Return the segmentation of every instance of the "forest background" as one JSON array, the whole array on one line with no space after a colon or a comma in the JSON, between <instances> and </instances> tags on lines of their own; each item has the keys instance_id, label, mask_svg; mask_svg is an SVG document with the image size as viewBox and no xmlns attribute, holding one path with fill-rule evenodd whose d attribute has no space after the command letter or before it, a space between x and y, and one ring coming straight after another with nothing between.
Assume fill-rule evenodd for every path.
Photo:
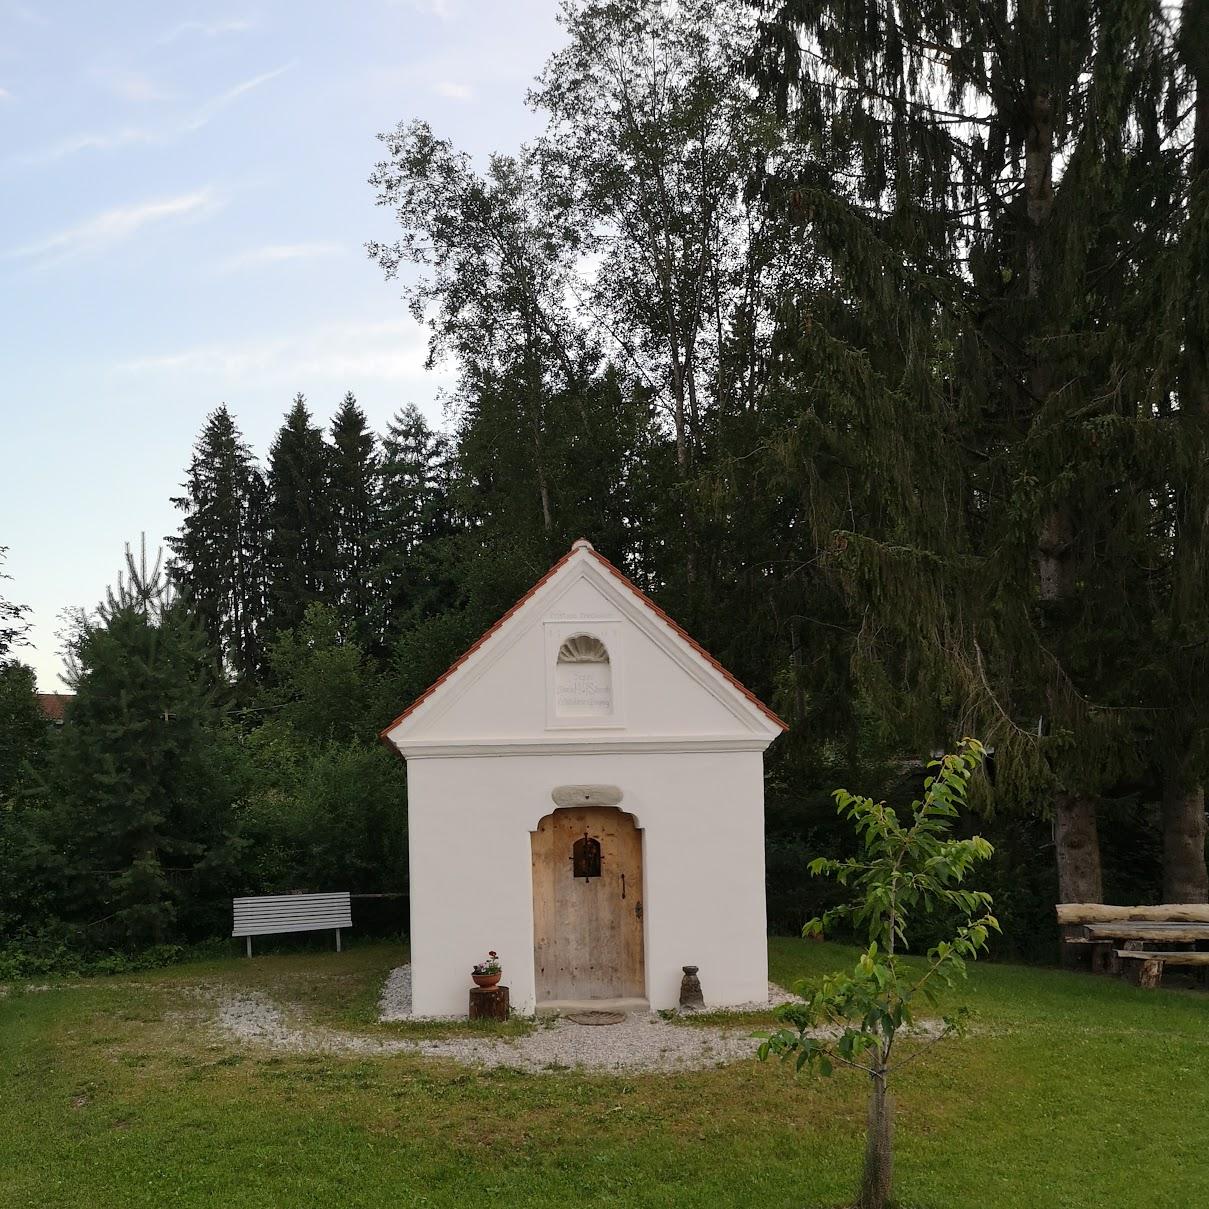
<instances>
[{"instance_id":1,"label":"forest background","mask_svg":"<svg viewBox=\"0 0 1209 1209\"><path fill-rule=\"evenodd\" d=\"M74 697L62 726L47 726L21 655L20 585L0 605L0 973L160 954L225 933L232 894L330 889L407 894L404 769L376 742L376 731L429 683L581 535L588 538L792 725L766 760L769 928L791 932L828 904L807 860L844 851L829 793L838 784L896 801L916 795L927 758L973 734L993 751L965 821L997 846L986 880L1005 930L998 956L1053 957L1055 901L1204 901L1209 639L1206 546L1209 517L1209 5L1005 3L893 5L804 0L719 7L703 0L583 0L563 7L564 40L530 93L546 132L519 152L478 166L419 119L385 133L367 197L395 214L399 239L367 249L430 335L430 360L454 371L445 431L404 405L385 433L373 433L351 394L320 419L300 393L263 458L242 439L234 399L207 416L186 466L166 565L136 552L105 603L70 615L64 636Z\"/></svg>"}]
</instances>

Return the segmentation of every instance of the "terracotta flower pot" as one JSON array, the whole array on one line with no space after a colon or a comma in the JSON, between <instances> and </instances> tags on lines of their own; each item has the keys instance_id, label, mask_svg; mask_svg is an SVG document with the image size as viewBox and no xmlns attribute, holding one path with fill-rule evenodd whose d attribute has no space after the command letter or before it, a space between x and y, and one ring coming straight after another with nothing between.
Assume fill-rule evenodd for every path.
<instances>
[{"instance_id":1,"label":"terracotta flower pot","mask_svg":"<svg viewBox=\"0 0 1209 1209\"><path fill-rule=\"evenodd\" d=\"M483 988L493 988L499 983L502 977L502 972L498 972L493 974L478 974L472 973L472 979L476 986Z\"/></svg>"}]
</instances>

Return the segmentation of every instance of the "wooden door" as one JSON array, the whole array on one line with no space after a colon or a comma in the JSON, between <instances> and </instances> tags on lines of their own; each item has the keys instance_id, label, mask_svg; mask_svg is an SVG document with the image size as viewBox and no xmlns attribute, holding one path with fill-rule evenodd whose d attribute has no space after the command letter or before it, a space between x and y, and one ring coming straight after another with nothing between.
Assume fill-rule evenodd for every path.
<instances>
[{"instance_id":1,"label":"wooden door","mask_svg":"<svg viewBox=\"0 0 1209 1209\"><path fill-rule=\"evenodd\" d=\"M542 820L532 838L535 973L538 1002L645 997L642 907L642 841L631 816L611 806L558 809Z\"/></svg>"}]
</instances>

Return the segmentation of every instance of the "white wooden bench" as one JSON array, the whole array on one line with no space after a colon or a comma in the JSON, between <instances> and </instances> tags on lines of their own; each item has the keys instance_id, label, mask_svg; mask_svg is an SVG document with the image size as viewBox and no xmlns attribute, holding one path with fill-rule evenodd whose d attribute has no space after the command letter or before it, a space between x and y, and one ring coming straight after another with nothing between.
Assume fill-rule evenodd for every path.
<instances>
[{"instance_id":1,"label":"white wooden bench","mask_svg":"<svg viewBox=\"0 0 1209 1209\"><path fill-rule=\"evenodd\" d=\"M331 929L336 931L336 952L341 950L341 929L352 926L350 892L325 894L297 894L277 896L234 898L233 903L233 937L245 937L247 957L252 955L252 936Z\"/></svg>"}]
</instances>

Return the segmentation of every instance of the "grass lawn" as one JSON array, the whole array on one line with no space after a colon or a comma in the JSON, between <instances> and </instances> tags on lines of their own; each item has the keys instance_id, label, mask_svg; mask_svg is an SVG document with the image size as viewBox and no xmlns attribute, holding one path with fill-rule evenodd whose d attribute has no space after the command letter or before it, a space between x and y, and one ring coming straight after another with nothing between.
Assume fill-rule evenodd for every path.
<instances>
[{"instance_id":1,"label":"grass lawn","mask_svg":"<svg viewBox=\"0 0 1209 1209\"><path fill-rule=\"evenodd\" d=\"M188 988L202 981L261 989L304 1019L379 1035L415 1033L417 1025L379 1026L372 1021L378 988L405 950L381 943L346 950L197 963L154 974L86 981L0 999L0 1206L386 1207L465 1206L490 1200L513 1206L745 1206L828 1209L848 1201L861 1158L865 1086L852 1073L796 1081L785 1067L744 1063L690 1074L615 1077L478 1071L412 1056L338 1058L240 1049L189 1018L205 1006ZM906 1071L898 1088L897 1189L904 1209L1154 1209L1209 1205L1209 994L1186 991L1143 992L1110 979L985 963L975 968L963 996L978 1012L973 1035L941 1046ZM770 946L772 977L781 982L840 966L852 955L839 946L775 939Z\"/></svg>"}]
</instances>

